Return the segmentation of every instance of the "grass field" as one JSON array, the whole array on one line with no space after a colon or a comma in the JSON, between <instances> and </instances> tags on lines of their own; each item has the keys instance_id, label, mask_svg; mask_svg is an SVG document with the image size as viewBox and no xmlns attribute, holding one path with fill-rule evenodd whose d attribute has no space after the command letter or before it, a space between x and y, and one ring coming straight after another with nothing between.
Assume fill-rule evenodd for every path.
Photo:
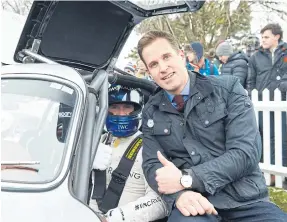
<instances>
[{"instance_id":1,"label":"grass field","mask_svg":"<svg viewBox=\"0 0 287 222\"><path fill-rule=\"evenodd\" d=\"M269 187L270 200L276 204L284 211L287 213L287 191L282 189L271 187Z\"/></svg>"}]
</instances>

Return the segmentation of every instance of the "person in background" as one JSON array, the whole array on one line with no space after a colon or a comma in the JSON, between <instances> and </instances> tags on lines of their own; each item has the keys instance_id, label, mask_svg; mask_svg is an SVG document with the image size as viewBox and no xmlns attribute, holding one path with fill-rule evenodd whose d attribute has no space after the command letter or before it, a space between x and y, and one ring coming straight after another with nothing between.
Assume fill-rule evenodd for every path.
<instances>
[{"instance_id":1,"label":"person in background","mask_svg":"<svg viewBox=\"0 0 287 222\"><path fill-rule=\"evenodd\" d=\"M259 93L259 100L262 100L262 91L267 88L270 92L270 100L274 100L274 91L277 87L282 93L282 100L286 102L287 80L287 43L282 41L283 35L283 31L279 24L275 24L271 23L266 25L261 31L262 43L258 51L254 53L251 57L249 61L249 66L250 68L247 79L247 90L250 94L253 89L257 89ZM283 166L287 166L287 135L286 112L282 112L282 156ZM270 133L271 141L270 139L271 147L271 164L275 164L275 139L274 112L270 112ZM263 115L261 111L259 114L259 126L262 136L263 134Z\"/></svg>"},{"instance_id":2,"label":"person in background","mask_svg":"<svg viewBox=\"0 0 287 222\"><path fill-rule=\"evenodd\" d=\"M249 58L256 52L257 52L260 46L260 41L258 37L254 35L250 35L246 36L246 37L242 39L241 46L244 50L248 58Z\"/></svg>"},{"instance_id":3,"label":"person in background","mask_svg":"<svg viewBox=\"0 0 287 222\"><path fill-rule=\"evenodd\" d=\"M221 65L219 60L217 56L216 55L215 48L211 48L211 50L210 48L206 54L206 58L210 61L209 62L215 65L218 69L219 70L220 65Z\"/></svg>"},{"instance_id":4,"label":"person in background","mask_svg":"<svg viewBox=\"0 0 287 222\"><path fill-rule=\"evenodd\" d=\"M184 51L186 55L187 60L187 64L186 66L188 70L193 71L193 70L205 76L214 75L218 76L219 74L217 67L212 63L210 63L208 59L204 58L204 52L202 44L199 42L193 42L189 45L185 46Z\"/></svg>"},{"instance_id":5,"label":"person in background","mask_svg":"<svg viewBox=\"0 0 287 222\"><path fill-rule=\"evenodd\" d=\"M231 75L237 77L244 88L246 88L246 80L248 73L248 59L244 52L240 51L236 52L233 52L233 48L231 44L227 42L222 42L217 46L216 50L216 54L219 59L222 63L221 71L221 75Z\"/></svg>"},{"instance_id":6,"label":"person in background","mask_svg":"<svg viewBox=\"0 0 287 222\"><path fill-rule=\"evenodd\" d=\"M143 100L143 95L140 90L118 85L111 85L109 89L109 102L108 115L106 121L106 129L112 136L111 145L106 145L100 143L93 165L94 190L90 202L90 207L96 211L108 210L108 212L104 212L108 222L145 222L158 220L164 218L166 214L165 204L157 194L149 187L142 170L142 140L140 131ZM102 175L106 176L106 189L104 197L99 199L98 192L102 190L102 187L95 186L95 184L101 184ZM118 182L120 178L116 177L119 173L119 169L122 176L125 173L129 175L126 181ZM119 191L119 183L124 184L122 193L116 198L113 190ZM131 161L134 160L129 172L127 171ZM117 186L109 188L112 184Z\"/></svg>"},{"instance_id":7,"label":"person in background","mask_svg":"<svg viewBox=\"0 0 287 222\"><path fill-rule=\"evenodd\" d=\"M132 62L128 62L126 66L124 67L124 71L132 75L135 75L135 65L132 64Z\"/></svg>"},{"instance_id":8,"label":"person in background","mask_svg":"<svg viewBox=\"0 0 287 222\"><path fill-rule=\"evenodd\" d=\"M202 44L199 42L193 42L189 45L185 46L184 51L186 55L187 63L187 69L191 71L196 71L203 75L207 76L212 75L219 75L218 69L217 68L214 64L210 63L208 59L204 58L204 50Z\"/></svg>"},{"instance_id":9,"label":"person in background","mask_svg":"<svg viewBox=\"0 0 287 222\"><path fill-rule=\"evenodd\" d=\"M136 72L135 76L139 78L149 79L149 75L148 75L146 67L142 60L138 60L136 64Z\"/></svg>"}]
</instances>

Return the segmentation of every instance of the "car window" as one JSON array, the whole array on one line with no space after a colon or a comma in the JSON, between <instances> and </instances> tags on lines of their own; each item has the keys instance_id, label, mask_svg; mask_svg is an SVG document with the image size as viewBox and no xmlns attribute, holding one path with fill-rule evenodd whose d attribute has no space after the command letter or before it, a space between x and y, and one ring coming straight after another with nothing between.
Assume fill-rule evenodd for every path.
<instances>
[{"instance_id":1,"label":"car window","mask_svg":"<svg viewBox=\"0 0 287 222\"><path fill-rule=\"evenodd\" d=\"M2 86L1 105L1 180L6 180L20 182L47 182L53 180L60 171L62 160L64 158L67 138L69 131L70 122L75 104L76 94L72 88L58 83L40 80L18 79L11 79L7 80L3 79L1 83Z\"/></svg>"}]
</instances>

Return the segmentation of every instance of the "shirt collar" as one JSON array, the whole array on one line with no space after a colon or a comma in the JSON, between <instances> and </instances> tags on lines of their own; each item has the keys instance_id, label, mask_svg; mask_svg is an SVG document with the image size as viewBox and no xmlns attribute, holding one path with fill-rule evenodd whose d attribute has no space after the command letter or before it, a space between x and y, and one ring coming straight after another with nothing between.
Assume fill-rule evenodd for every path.
<instances>
[{"instance_id":1,"label":"shirt collar","mask_svg":"<svg viewBox=\"0 0 287 222\"><path fill-rule=\"evenodd\" d=\"M189 95L190 89L190 77L188 77L188 80L185 86L181 92L180 95L187 96ZM170 101L173 101L173 99L175 95L172 94L167 91L165 91Z\"/></svg>"}]
</instances>

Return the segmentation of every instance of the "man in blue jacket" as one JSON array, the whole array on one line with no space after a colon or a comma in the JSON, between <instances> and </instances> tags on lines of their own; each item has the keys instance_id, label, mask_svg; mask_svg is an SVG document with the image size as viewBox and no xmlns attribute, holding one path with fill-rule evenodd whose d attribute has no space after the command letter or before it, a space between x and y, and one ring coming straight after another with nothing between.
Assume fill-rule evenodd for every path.
<instances>
[{"instance_id":1,"label":"man in blue jacket","mask_svg":"<svg viewBox=\"0 0 287 222\"><path fill-rule=\"evenodd\" d=\"M196 71L203 75L207 76L212 75L219 75L219 73L217 67L207 59L205 58L204 57L204 50L202 44L199 42L192 42L191 44L186 46L184 50L186 55L187 63L187 69L191 71Z\"/></svg>"},{"instance_id":2,"label":"man in blue jacket","mask_svg":"<svg viewBox=\"0 0 287 222\"><path fill-rule=\"evenodd\" d=\"M143 143L143 171L150 186L159 193L167 204L169 215L169 222L220 221L220 220L237 222L264 221L282 222L287 220L287 215L280 210L276 205L269 201L267 187L262 173L258 165L261 155L262 146L252 102L236 77L231 76L209 77L201 75L195 72L189 72L186 68L186 58L184 54L179 48L176 41L172 35L159 31L152 31L145 34L138 43L138 52L154 81L158 84L159 88L146 104L143 113L142 131L144 136Z\"/></svg>"}]
</instances>

